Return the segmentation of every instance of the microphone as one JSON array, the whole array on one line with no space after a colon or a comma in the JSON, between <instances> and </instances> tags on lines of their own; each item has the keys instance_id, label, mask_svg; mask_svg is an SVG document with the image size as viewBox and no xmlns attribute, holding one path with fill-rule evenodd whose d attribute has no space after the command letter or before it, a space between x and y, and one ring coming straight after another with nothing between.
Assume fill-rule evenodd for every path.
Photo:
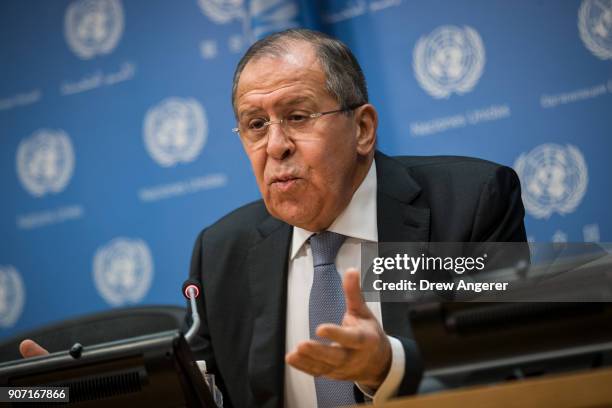
<instances>
[{"instance_id":1,"label":"microphone","mask_svg":"<svg viewBox=\"0 0 612 408\"><path fill-rule=\"evenodd\" d=\"M183 284L183 295L189 300L193 295L196 299L199 296L200 292L201 285L200 284L196 279L191 279L191 278L186 280ZM191 290L193 289L196 292L192 294Z\"/></svg>"},{"instance_id":2,"label":"microphone","mask_svg":"<svg viewBox=\"0 0 612 408\"><path fill-rule=\"evenodd\" d=\"M196 298L198 298L201 292L201 285L199 281L195 279L191 278L184 282L182 288L183 294L190 302L191 309L192 313L192 324L188 331L185 335L185 338L188 344L191 344L193 339L195 335L199 329L200 325L200 319L196 303Z\"/></svg>"}]
</instances>

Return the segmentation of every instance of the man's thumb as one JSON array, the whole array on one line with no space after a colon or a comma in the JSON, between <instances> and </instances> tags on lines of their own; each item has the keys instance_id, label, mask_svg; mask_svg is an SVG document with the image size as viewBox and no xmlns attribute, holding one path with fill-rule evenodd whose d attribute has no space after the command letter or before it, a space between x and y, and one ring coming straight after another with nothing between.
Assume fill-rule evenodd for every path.
<instances>
[{"instance_id":1,"label":"man's thumb","mask_svg":"<svg viewBox=\"0 0 612 408\"><path fill-rule=\"evenodd\" d=\"M350 268L345 272L343 282L343 289L345 294L346 308L348 313L364 317L368 317L371 313L365 303L361 292L359 272L355 268Z\"/></svg>"}]
</instances>

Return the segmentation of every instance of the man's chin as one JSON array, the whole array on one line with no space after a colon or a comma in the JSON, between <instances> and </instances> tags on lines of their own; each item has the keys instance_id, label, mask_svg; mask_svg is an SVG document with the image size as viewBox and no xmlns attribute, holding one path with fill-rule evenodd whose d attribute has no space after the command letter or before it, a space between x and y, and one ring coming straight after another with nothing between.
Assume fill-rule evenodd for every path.
<instances>
[{"instance_id":1,"label":"man's chin","mask_svg":"<svg viewBox=\"0 0 612 408\"><path fill-rule=\"evenodd\" d=\"M284 200L281 202L274 202L270 204L266 201L266 206L269 212L272 216L289 224L295 226L309 230L317 216L320 211L317 209L304 209L304 202L293 200Z\"/></svg>"}]
</instances>

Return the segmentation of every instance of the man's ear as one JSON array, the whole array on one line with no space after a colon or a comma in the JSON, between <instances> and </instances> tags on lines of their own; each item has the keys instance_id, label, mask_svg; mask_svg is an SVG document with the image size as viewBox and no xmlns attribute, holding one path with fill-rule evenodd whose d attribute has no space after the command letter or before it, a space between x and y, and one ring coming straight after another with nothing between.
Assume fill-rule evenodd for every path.
<instances>
[{"instance_id":1,"label":"man's ear","mask_svg":"<svg viewBox=\"0 0 612 408\"><path fill-rule=\"evenodd\" d=\"M355 120L357 128L356 139L357 137L357 151L360 155L365 156L369 155L375 148L376 140L376 135L378 120L378 115L376 110L372 104L365 104L355 110Z\"/></svg>"}]
</instances>

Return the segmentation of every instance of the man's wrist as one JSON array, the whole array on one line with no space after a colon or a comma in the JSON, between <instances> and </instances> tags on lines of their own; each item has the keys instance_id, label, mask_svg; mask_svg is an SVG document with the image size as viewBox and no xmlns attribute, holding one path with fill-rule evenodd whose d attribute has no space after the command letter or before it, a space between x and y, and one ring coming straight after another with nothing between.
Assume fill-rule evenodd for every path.
<instances>
[{"instance_id":1,"label":"man's wrist","mask_svg":"<svg viewBox=\"0 0 612 408\"><path fill-rule=\"evenodd\" d=\"M383 358L380 360L384 361L384 362L373 376L374 378L363 381L358 381L359 385L370 390L376 391L385 380L387 378L392 362L392 351L389 339L385 334L382 348L383 346Z\"/></svg>"},{"instance_id":2,"label":"man's wrist","mask_svg":"<svg viewBox=\"0 0 612 408\"><path fill-rule=\"evenodd\" d=\"M367 399L372 400L375 404L383 402L391 398L396 396L400 385L405 375L405 353L401 342L397 339L391 336L387 336L390 345L392 357L391 358L390 367L387 372L387 374L382 383L376 388L370 388L359 382L355 383L357 386Z\"/></svg>"}]
</instances>

